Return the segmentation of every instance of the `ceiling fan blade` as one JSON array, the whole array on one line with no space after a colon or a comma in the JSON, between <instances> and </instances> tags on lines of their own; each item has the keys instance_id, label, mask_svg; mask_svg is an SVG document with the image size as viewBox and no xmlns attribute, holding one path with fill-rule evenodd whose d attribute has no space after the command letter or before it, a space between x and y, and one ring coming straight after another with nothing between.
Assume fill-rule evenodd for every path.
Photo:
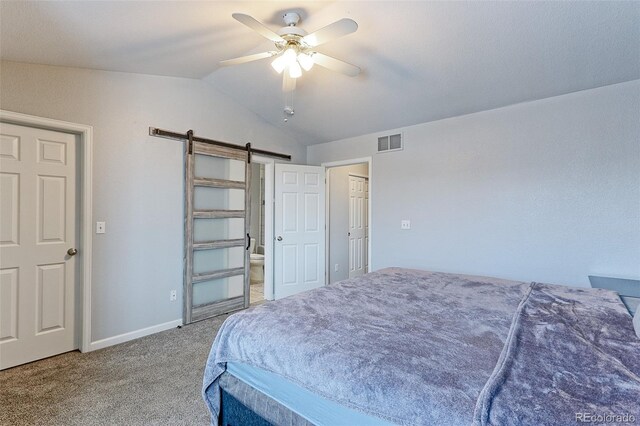
<instances>
[{"instance_id":1,"label":"ceiling fan blade","mask_svg":"<svg viewBox=\"0 0 640 426\"><path fill-rule=\"evenodd\" d=\"M344 18L303 37L303 42L312 47L318 46L327 42L354 32L359 28L356 22L348 18Z\"/></svg>"},{"instance_id":2,"label":"ceiling fan blade","mask_svg":"<svg viewBox=\"0 0 640 426\"><path fill-rule=\"evenodd\" d=\"M314 63L315 63L328 69L345 74L352 77L357 76L361 72L360 68L354 65L345 62L324 54L318 52L314 52L312 56Z\"/></svg>"},{"instance_id":3,"label":"ceiling fan blade","mask_svg":"<svg viewBox=\"0 0 640 426\"><path fill-rule=\"evenodd\" d=\"M258 21L254 18L248 15L239 13L235 13L231 16L241 23L247 26L257 32L264 37L275 42L281 42L285 40L273 31Z\"/></svg>"},{"instance_id":4,"label":"ceiling fan blade","mask_svg":"<svg viewBox=\"0 0 640 426\"><path fill-rule=\"evenodd\" d=\"M240 57L226 60L220 62L220 66L227 66L236 65L258 60L273 57L279 53L275 51L269 51Z\"/></svg>"},{"instance_id":5,"label":"ceiling fan blade","mask_svg":"<svg viewBox=\"0 0 640 426\"><path fill-rule=\"evenodd\" d=\"M294 91L296 87L296 79L290 77L288 72L284 71L286 72L283 72L283 84L282 88L283 92L288 93Z\"/></svg>"}]
</instances>

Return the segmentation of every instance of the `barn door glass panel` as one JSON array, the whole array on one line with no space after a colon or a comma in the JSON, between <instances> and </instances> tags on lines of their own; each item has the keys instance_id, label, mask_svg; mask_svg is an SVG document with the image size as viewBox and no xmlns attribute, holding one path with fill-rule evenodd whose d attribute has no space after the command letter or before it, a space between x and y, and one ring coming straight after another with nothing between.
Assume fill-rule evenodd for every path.
<instances>
[{"instance_id":1,"label":"barn door glass panel","mask_svg":"<svg viewBox=\"0 0 640 426\"><path fill-rule=\"evenodd\" d=\"M201 243L213 240L244 239L246 236L244 232L244 218L222 218L220 219L194 219L193 224L194 243Z\"/></svg>"}]
</instances>

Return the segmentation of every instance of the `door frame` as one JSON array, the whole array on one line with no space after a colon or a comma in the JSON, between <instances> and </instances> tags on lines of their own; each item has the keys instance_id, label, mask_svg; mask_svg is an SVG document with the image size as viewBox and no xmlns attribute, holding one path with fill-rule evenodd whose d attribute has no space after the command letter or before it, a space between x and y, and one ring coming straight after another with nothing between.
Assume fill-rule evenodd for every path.
<instances>
[{"instance_id":1,"label":"door frame","mask_svg":"<svg viewBox=\"0 0 640 426\"><path fill-rule=\"evenodd\" d=\"M92 208L93 126L84 125L41 117L0 109L0 122L73 134L77 136L81 153L77 158L77 168L79 172L77 176L77 204L80 223L78 243L80 252L79 263L80 272L76 279L75 287L80 293L76 300L75 310L76 314L76 344L82 353L91 351L91 287L92 265Z\"/></svg>"},{"instance_id":2,"label":"door frame","mask_svg":"<svg viewBox=\"0 0 640 426\"><path fill-rule=\"evenodd\" d=\"M274 300L274 213L275 191L274 193L275 175L275 164L276 160L272 158L258 155L252 155L250 161L264 165L265 185L265 208L265 241L264 248L265 252L264 275L264 300Z\"/></svg>"},{"instance_id":3,"label":"door frame","mask_svg":"<svg viewBox=\"0 0 640 426\"><path fill-rule=\"evenodd\" d=\"M325 188L326 193L325 200L326 221L325 234L325 285L329 285L330 262L329 251L330 243L329 238L330 232L330 181L331 183L330 169L336 167L360 164L364 163L368 163L368 178L369 182L367 219L368 221L369 231L367 251L368 272L375 270L372 263L372 252L371 248L373 239L372 224L371 217L372 219L372 182L373 172L372 157L362 157L358 158L320 163L327 171L327 176Z\"/></svg>"}]
</instances>

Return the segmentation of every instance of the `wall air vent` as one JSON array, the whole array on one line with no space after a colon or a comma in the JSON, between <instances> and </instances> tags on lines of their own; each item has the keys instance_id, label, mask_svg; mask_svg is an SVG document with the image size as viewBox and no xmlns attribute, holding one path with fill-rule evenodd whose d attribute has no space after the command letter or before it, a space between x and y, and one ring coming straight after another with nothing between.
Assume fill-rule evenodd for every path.
<instances>
[{"instance_id":1,"label":"wall air vent","mask_svg":"<svg viewBox=\"0 0 640 426\"><path fill-rule=\"evenodd\" d=\"M394 151L403 150L403 137L402 133L378 137L378 153Z\"/></svg>"}]
</instances>

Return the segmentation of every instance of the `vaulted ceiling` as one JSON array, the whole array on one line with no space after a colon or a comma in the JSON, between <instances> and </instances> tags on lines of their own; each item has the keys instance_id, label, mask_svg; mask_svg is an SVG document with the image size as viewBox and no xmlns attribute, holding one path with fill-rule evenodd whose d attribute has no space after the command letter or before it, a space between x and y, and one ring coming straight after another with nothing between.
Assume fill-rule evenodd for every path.
<instances>
[{"instance_id":1,"label":"vaulted ceiling","mask_svg":"<svg viewBox=\"0 0 640 426\"><path fill-rule=\"evenodd\" d=\"M8 60L65 66L203 79L273 124L291 131L303 144L312 144L454 116L640 78L640 2L434 2L418 1L294 2L290 1L140 2L4 2L0 3L0 58ZM230 17L233 12L248 13L275 30L282 26L281 14L287 11L298 11L303 18L299 25L310 32L346 16L360 24L357 32L322 46L321 51L360 66L364 71L354 79L316 66L300 78L292 100L296 115L285 123L280 78L266 60L222 69L218 61L271 49L274 45Z\"/></svg>"}]
</instances>

